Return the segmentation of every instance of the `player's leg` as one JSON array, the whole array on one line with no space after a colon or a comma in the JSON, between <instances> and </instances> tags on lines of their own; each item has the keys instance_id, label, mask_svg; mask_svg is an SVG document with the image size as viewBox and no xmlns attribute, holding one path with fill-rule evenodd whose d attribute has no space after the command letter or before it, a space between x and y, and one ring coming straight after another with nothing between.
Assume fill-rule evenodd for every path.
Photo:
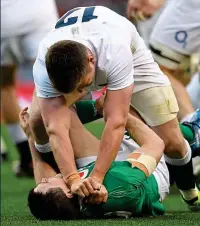
<instances>
[{"instance_id":1,"label":"player's leg","mask_svg":"<svg viewBox=\"0 0 200 226\"><path fill-rule=\"evenodd\" d=\"M2 49L1 68L1 93L2 103L1 110L4 122L8 129L8 130L13 141L16 145L19 152L20 158L20 164L19 169L16 175L19 176L25 175L30 176L32 175L31 158L29 150L29 146L25 135L20 126L19 121L19 117L20 107L17 99L16 92L16 79L15 77L16 67L14 64L12 56L12 49L9 49L10 46L13 46L15 41L9 43L9 39L2 39L2 46L1 51ZM0 126L4 126L3 122Z\"/></svg>"},{"instance_id":2,"label":"player's leg","mask_svg":"<svg viewBox=\"0 0 200 226\"><path fill-rule=\"evenodd\" d=\"M173 90L176 96L179 108L179 110L178 117L179 121L184 120L189 120L193 115L195 110L192 105L191 100L185 87L181 78L183 77L183 81L184 79L184 71L182 70L171 70L161 65L159 65L164 74L167 75L170 81L173 88Z\"/></svg>"},{"instance_id":3,"label":"player's leg","mask_svg":"<svg viewBox=\"0 0 200 226\"><path fill-rule=\"evenodd\" d=\"M193 175L193 171L191 153L191 149L187 141L182 136L176 116L178 111L177 103L171 86L167 86L165 87L157 87L151 88L135 93L132 97L132 104L135 109L139 112L141 116L163 140L165 142L166 148L165 147L166 160L169 165L170 169L171 169L177 185L183 195L186 199L190 199L197 198L198 192L195 188L195 184Z\"/></svg>"},{"instance_id":4,"label":"player's leg","mask_svg":"<svg viewBox=\"0 0 200 226\"><path fill-rule=\"evenodd\" d=\"M197 73L192 77L191 81L187 86L187 91L189 94L192 104L195 109L200 108L200 98L199 100L200 94L200 72L198 73Z\"/></svg>"},{"instance_id":5,"label":"player's leg","mask_svg":"<svg viewBox=\"0 0 200 226\"><path fill-rule=\"evenodd\" d=\"M180 82L182 78L184 79L185 70L187 72L190 68L190 57L192 53L199 52L200 48L199 35L199 30L200 24L196 22L196 17L199 13L200 1L192 0L192 2L178 0L178 1L168 4L166 8L161 15L158 20L155 26L151 35L150 44L150 48L155 60L161 67L170 80L178 101L180 109L179 114L179 120L185 119L189 121L189 116L191 119L193 108L189 96L185 88Z\"/></svg>"}]
</instances>

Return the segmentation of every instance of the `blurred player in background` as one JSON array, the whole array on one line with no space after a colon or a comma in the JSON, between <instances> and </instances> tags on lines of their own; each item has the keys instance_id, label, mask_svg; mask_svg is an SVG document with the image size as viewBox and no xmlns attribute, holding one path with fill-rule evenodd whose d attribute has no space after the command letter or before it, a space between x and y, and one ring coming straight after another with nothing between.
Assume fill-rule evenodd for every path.
<instances>
[{"instance_id":1,"label":"blurred player in background","mask_svg":"<svg viewBox=\"0 0 200 226\"><path fill-rule=\"evenodd\" d=\"M51 28L58 18L56 6L54 0L34 0L30 1L24 0L2 0L1 3L1 96L2 100L1 109L1 127L7 127L10 135L17 147L20 157L20 163L15 172L17 176L29 176L32 174L31 159L27 139L19 124L19 116L20 108L16 94L16 78L15 76L18 65L22 63L33 63L37 55L38 46L40 41Z\"/></svg>"},{"instance_id":2,"label":"blurred player in background","mask_svg":"<svg viewBox=\"0 0 200 226\"><path fill-rule=\"evenodd\" d=\"M128 3L127 12L128 18L136 23L141 36L145 39L147 44L149 44L150 37L153 29L158 19L162 13L165 8L170 8L167 6L171 5L172 11L169 9L170 13L170 17L175 15L178 16L174 10L177 10L177 2L170 0L129 0ZM180 110L178 116L179 120L189 120L192 116L199 105L196 104L197 101L194 100L199 86L198 82L195 87L196 89L192 91L192 85L194 88L194 83L191 84L188 89L190 96L188 95L187 91L182 83L183 82L184 84L189 81L190 76L189 75L193 76L192 69L189 74L187 69L191 68L189 64L189 59L187 60L186 65L180 65L185 67L183 71L179 68L172 70L168 60L168 65L161 63L155 55L158 54L153 51L153 47L151 45L150 47L153 52L153 55L163 71L169 78L175 92L179 105ZM155 40L157 39L156 35L160 36L157 28L155 35ZM165 21L166 26L170 21ZM168 43L168 39L166 37L165 42ZM188 20L186 16L184 20ZM172 22L176 25L176 21ZM170 27L171 26L175 26L171 23ZM182 1L181 4L185 4ZM162 37L166 36L162 34Z\"/></svg>"},{"instance_id":3,"label":"blurred player in background","mask_svg":"<svg viewBox=\"0 0 200 226\"><path fill-rule=\"evenodd\" d=\"M192 75L197 72L199 67L200 61L200 22L199 18L200 12L200 1L196 0L186 1L188 0L177 0L175 1L171 0L167 5L161 16L159 18L155 26L151 35L150 43L150 47L152 51L154 58L159 64L163 71L173 79L174 79L174 74L178 74L179 78L183 76L185 72L190 70ZM178 80L174 80L175 94L177 88L177 96L179 103L180 109L185 113L181 117L181 121L187 121L191 118L193 114L193 110L189 98L185 94L185 89L182 93L180 84L179 86ZM197 82L195 87L198 87L190 92L195 93L199 89L200 91L200 82L195 79L197 76L193 78ZM200 104L195 106L199 108ZM193 86L192 82L189 86ZM199 97L196 101L199 101Z\"/></svg>"}]
</instances>

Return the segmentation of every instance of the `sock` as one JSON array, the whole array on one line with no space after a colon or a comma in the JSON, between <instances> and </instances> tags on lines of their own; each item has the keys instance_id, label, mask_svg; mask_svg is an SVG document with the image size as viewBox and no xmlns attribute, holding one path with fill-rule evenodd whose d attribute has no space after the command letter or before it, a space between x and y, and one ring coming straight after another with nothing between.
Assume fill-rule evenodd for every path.
<instances>
[{"instance_id":1,"label":"sock","mask_svg":"<svg viewBox=\"0 0 200 226\"><path fill-rule=\"evenodd\" d=\"M190 143L194 140L194 137L195 135L193 131L190 127L186 125L181 125L183 124L179 123L179 126L183 135L186 140Z\"/></svg>"},{"instance_id":2,"label":"sock","mask_svg":"<svg viewBox=\"0 0 200 226\"><path fill-rule=\"evenodd\" d=\"M29 146L26 135L25 134L21 128L19 123L15 123L11 124L7 124L7 127L9 132L12 139L15 143L19 154L20 160L20 167L25 171L29 171L31 167L32 159Z\"/></svg>"},{"instance_id":3,"label":"sock","mask_svg":"<svg viewBox=\"0 0 200 226\"><path fill-rule=\"evenodd\" d=\"M76 109L78 116L80 120L83 124L91 122L103 117L102 115L99 115L94 105L95 103L95 101L91 100L81 100L76 103Z\"/></svg>"},{"instance_id":4,"label":"sock","mask_svg":"<svg viewBox=\"0 0 200 226\"><path fill-rule=\"evenodd\" d=\"M192 199L196 197L198 193L195 187L195 180L193 174L193 170L191 154L191 150L189 145L187 141L185 141L187 146L187 152L184 158L180 159L173 159L166 156L165 157L166 162L169 169L170 174L174 179L176 184L184 198L188 201L189 197Z\"/></svg>"},{"instance_id":5,"label":"sock","mask_svg":"<svg viewBox=\"0 0 200 226\"><path fill-rule=\"evenodd\" d=\"M1 154L1 159L6 160L8 160L8 152L7 152L4 140L3 140L1 136L1 150L0 148Z\"/></svg>"},{"instance_id":6,"label":"sock","mask_svg":"<svg viewBox=\"0 0 200 226\"><path fill-rule=\"evenodd\" d=\"M26 171L30 170L32 163L32 159L29 146L27 139L26 141L21 142L16 144L20 157L20 165L23 170Z\"/></svg>"},{"instance_id":7,"label":"sock","mask_svg":"<svg viewBox=\"0 0 200 226\"><path fill-rule=\"evenodd\" d=\"M14 143L16 143L16 144L27 140L27 138L21 127L19 123L14 123L10 124L6 124L7 127L11 137L12 138Z\"/></svg>"},{"instance_id":8,"label":"sock","mask_svg":"<svg viewBox=\"0 0 200 226\"><path fill-rule=\"evenodd\" d=\"M2 123L1 126L1 135L3 140L5 144L6 150L9 151L17 151L16 148L16 147L11 137L7 128L5 124Z\"/></svg>"}]
</instances>

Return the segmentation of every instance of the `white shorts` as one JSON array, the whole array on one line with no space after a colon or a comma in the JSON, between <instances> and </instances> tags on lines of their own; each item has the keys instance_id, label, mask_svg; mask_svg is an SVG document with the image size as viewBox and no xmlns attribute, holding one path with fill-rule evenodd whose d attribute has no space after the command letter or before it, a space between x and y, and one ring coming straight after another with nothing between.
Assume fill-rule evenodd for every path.
<instances>
[{"instance_id":1,"label":"white shorts","mask_svg":"<svg viewBox=\"0 0 200 226\"><path fill-rule=\"evenodd\" d=\"M187 61L187 57L194 53L200 52L200 16L200 0L174 0L169 3L158 20L155 26L151 35L150 44L151 49L153 53L154 58L158 63L171 69L176 69L173 64L179 64L183 61ZM164 58L169 61L163 62L160 58ZM181 56L181 55L183 55L183 60ZM171 66L168 65L172 64Z\"/></svg>"},{"instance_id":2,"label":"white shorts","mask_svg":"<svg viewBox=\"0 0 200 226\"><path fill-rule=\"evenodd\" d=\"M50 31L52 27L58 19L57 9L54 0L32 0L34 1L20 0L15 1L9 0L3 0L1 10L1 65L8 65L12 64L21 63L27 60L35 60L37 55L38 47L40 42L46 34L46 33Z\"/></svg>"},{"instance_id":3,"label":"white shorts","mask_svg":"<svg viewBox=\"0 0 200 226\"><path fill-rule=\"evenodd\" d=\"M167 86L162 86L152 87L133 94L131 98L131 106L136 109L136 110L148 125L153 127L154 126L158 126L170 121L178 116L177 115L177 114L179 110L177 101L171 85Z\"/></svg>"}]
</instances>

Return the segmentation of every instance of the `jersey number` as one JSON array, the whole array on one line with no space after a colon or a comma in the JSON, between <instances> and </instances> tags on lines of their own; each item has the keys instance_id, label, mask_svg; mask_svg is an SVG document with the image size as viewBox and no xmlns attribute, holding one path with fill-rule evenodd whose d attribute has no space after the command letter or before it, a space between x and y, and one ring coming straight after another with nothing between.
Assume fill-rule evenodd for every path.
<instances>
[{"instance_id":1,"label":"jersey number","mask_svg":"<svg viewBox=\"0 0 200 226\"><path fill-rule=\"evenodd\" d=\"M56 24L55 28L59 28L64 26L68 26L74 24L78 21L78 16L73 17L69 17L67 21L65 23L65 18L67 17L74 12L80 9L81 8L77 8L73 9L69 11L62 17L60 19ZM91 20L96 19L98 16L93 15L95 8L96 7L88 7L86 8L85 8L82 19L82 22L87 22Z\"/></svg>"}]
</instances>

